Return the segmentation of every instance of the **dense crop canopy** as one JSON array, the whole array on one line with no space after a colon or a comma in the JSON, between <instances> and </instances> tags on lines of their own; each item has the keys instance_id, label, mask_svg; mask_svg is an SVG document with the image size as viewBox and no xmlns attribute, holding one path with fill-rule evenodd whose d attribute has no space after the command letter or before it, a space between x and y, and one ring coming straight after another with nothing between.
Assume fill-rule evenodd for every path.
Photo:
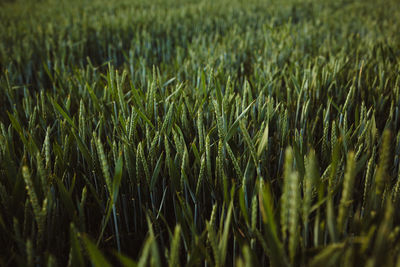
<instances>
[{"instance_id":1,"label":"dense crop canopy","mask_svg":"<svg viewBox=\"0 0 400 267\"><path fill-rule=\"evenodd\" d=\"M0 266L45 266L107 266L120 264L124 266L337 266L392 266L400 264L400 36L400 1L264 0L124 0L118 1L90 0L9 0L0 2Z\"/></svg>"}]
</instances>

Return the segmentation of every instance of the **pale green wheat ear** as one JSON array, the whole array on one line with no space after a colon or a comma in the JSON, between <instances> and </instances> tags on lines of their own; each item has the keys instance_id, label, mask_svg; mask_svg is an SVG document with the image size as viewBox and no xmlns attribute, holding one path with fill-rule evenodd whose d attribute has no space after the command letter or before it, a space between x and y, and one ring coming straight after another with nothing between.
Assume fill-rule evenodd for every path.
<instances>
[{"instance_id":1,"label":"pale green wheat ear","mask_svg":"<svg viewBox=\"0 0 400 267\"><path fill-rule=\"evenodd\" d=\"M216 217L217 209L217 205L214 205L212 211L210 218L210 220L206 223L206 227L208 240L212 249L212 252L214 256L214 262L215 266L221 266L221 262L218 245L217 238L215 231Z\"/></svg>"},{"instance_id":2,"label":"pale green wheat ear","mask_svg":"<svg viewBox=\"0 0 400 267\"><path fill-rule=\"evenodd\" d=\"M251 229L255 231L257 226L258 204L258 202L257 195L255 194L252 199L251 212Z\"/></svg>"},{"instance_id":3,"label":"pale green wheat ear","mask_svg":"<svg viewBox=\"0 0 400 267\"><path fill-rule=\"evenodd\" d=\"M46 198L43 202L43 207L40 206L38 198L34 188L34 186L29 169L27 166L23 166L22 169L22 175L26 185L26 189L29 196L30 203L32 207L35 218L37 224L38 232L38 243L40 247L42 240L43 242L43 237L45 229L46 215L47 209L47 200Z\"/></svg>"},{"instance_id":4,"label":"pale green wheat ear","mask_svg":"<svg viewBox=\"0 0 400 267\"><path fill-rule=\"evenodd\" d=\"M315 189L319 176L318 165L316 157L314 150L311 150L308 155L306 161L306 169L305 176L303 182L303 194L302 215L304 227L304 230L306 234L308 233L309 217L312 202L313 194L313 190ZM306 245L307 239L305 238L304 242Z\"/></svg>"},{"instance_id":5,"label":"pale green wheat ear","mask_svg":"<svg viewBox=\"0 0 400 267\"><path fill-rule=\"evenodd\" d=\"M201 186L202 186L204 180L206 165L205 155L204 152L201 158L201 164L198 178L196 186L196 188L195 192L196 198L198 198Z\"/></svg>"},{"instance_id":6,"label":"pale green wheat ear","mask_svg":"<svg viewBox=\"0 0 400 267\"><path fill-rule=\"evenodd\" d=\"M51 156L50 139L50 127L48 127L46 131L46 134L44 142L45 165L46 169L47 170L51 171Z\"/></svg>"},{"instance_id":7,"label":"pale green wheat ear","mask_svg":"<svg viewBox=\"0 0 400 267\"><path fill-rule=\"evenodd\" d=\"M375 181L375 192L377 197L381 197L382 196L388 181L389 177L388 170L390 161L391 141L391 133L388 129L383 132L382 138L382 142L380 151L378 167L376 172Z\"/></svg>"},{"instance_id":8,"label":"pale green wheat ear","mask_svg":"<svg viewBox=\"0 0 400 267\"><path fill-rule=\"evenodd\" d=\"M180 239L181 229L180 225L176 225L171 245L169 259L169 266L172 267L179 266L179 257Z\"/></svg>"},{"instance_id":9,"label":"pale green wheat ear","mask_svg":"<svg viewBox=\"0 0 400 267\"><path fill-rule=\"evenodd\" d=\"M112 184L111 179L108 162L104 151L103 145L99 137L98 139L96 133L93 133L93 137L95 138L95 142L98 155L104 177L108 192L111 196L112 192Z\"/></svg>"},{"instance_id":10,"label":"pale green wheat ear","mask_svg":"<svg viewBox=\"0 0 400 267\"><path fill-rule=\"evenodd\" d=\"M367 205L367 203L371 203L370 202L368 199L368 194L371 190L370 189L371 180L373 172L375 155L376 154L376 150L375 147L370 158L368 162L365 177L364 188L363 193L362 212L364 214L365 209Z\"/></svg>"},{"instance_id":11,"label":"pale green wheat ear","mask_svg":"<svg viewBox=\"0 0 400 267\"><path fill-rule=\"evenodd\" d=\"M180 170L181 171L180 188L181 191L182 193L185 187L185 182L187 179L187 178L185 170L187 164L187 160L188 156L187 153L188 153L186 149L184 149L184 151L182 155L182 159L181 162L182 162Z\"/></svg>"},{"instance_id":12,"label":"pale green wheat ear","mask_svg":"<svg viewBox=\"0 0 400 267\"><path fill-rule=\"evenodd\" d=\"M203 116L203 110L200 106L200 108L197 114L197 121L196 119L197 124L197 128L199 143L199 147L200 151L203 151L204 143L204 134L203 129L204 125Z\"/></svg>"},{"instance_id":13,"label":"pale green wheat ear","mask_svg":"<svg viewBox=\"0 0 400 267\"><path fill-rule=\"evenodd\" d=\"M47 193L48 183L47 178L48 180L47 175L43 165L42 158L40 152L37 152L36 155L37 171L39 175L41 182L43 193L45 194Z\"/></svg>"},{"instance_id":14,"label":"pale green wheat ear","mask_svg":"<svg viewBox=\"0 0 400 267\"><path fill-rule=\"evenodd\" d=\"M226 151L227 151L229 156L231 160L235 171L238 179L240 181L242 181L244 177L242 173L241 169L237 160L228 143L225 144Z\"/></svg>"},{"instance_id":15,"label":"pale green wheat ear","mask_svg":"<svg viewBox=\"0 0 400 267\"><path fill-rule=\"evenodd\" d=\"M339 210L337 222L339 231L344 232L346 220L348 216L349 212L349 208L351 205L353 189L356 172L355 163L354 152L352 151L348 153L347 158L346 171L343 182L342 190L342 194L339 206Z\"/></svg>"},{"instance_id":16,"label":"pale green wheat ear","mask_svg":"<svg viewBox=\"0 0 400 267\"><path fill-rule=\"evenodd\" d=\"M143 168L145 175L146 180L148 185L150 184L150 173L148 165L144 152L142 142L140 142L137 149L137 157L139 158ZM138 178L139 180L139 177Z\"/></svg>"},{"instance_id":17,"label":"pale green wheat ear","mask_svg":"<svg viewBox=\"0 0 400 267\"><path fill-rule=\"evenodd\" d=\"M289 179L288 184L288 191L286 192L286 196L288 199L288 221L289 243L289 256L293 264L295 259L298 242L298 237L299 239L298 232L299 212L300 194L299 177L297 172L292 172L288 178Z\"/></svg>"},{"instance_id":18,"label":"pale green wheat ear","mask_svg":"<svg viewBox=\"0 0 400 267\"><path fill-rule=\"evenodd\" d=\"M214 228L211 223L212 222L207 222L206 224L207 228L208 238L210 245L212 249L212 252L214 256L214 265L217 266L221 266L221 261L220 256L217 239L216 234Z\"/></svg>"},{"instance_id":19,"label":"pale green wheat ear","mask_svg":"<svg viewBox=\"0 0 400 267\"><path fill-rule=\"evenodd\" d=\"M40 216L40 210L41 210L38 199L37 195L34 188L33 181L32 181L30 172L28 166L23 166L22 169L22 175L24 179L26 185L26 189L29 196L30 202L32 206L36 218L37 220Z\"/></svg>"}]
</instances>

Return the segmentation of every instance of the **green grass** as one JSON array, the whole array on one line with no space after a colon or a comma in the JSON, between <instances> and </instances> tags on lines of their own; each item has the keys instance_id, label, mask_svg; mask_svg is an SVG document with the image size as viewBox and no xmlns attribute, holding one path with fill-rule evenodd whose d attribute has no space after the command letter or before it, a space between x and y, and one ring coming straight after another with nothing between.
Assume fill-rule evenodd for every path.
<instances>
[{"instance_id":1,"label":"green grass","mask_svg":"<svg viewBox=\"0 0 400 267\"><path fill-rule=\"evenodd\" d=\"M55 0L18 0L0 2L0 245L0 266L106 266L110 265L143 266L395 266L400 264L400 60L400 4L396 0L376 1L291 0L277 1L206 0L196 1L172 0L71 1Z\"/></svg>"}]
</instances>

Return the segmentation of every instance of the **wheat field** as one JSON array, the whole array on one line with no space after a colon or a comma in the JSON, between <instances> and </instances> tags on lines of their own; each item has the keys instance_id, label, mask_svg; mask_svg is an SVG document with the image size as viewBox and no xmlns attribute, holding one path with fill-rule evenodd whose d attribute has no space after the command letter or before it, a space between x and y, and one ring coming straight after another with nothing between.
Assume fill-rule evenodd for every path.
<instances>
[{"instance_id":1,"label":"wheat field","mask_svg":"<svg viewBox=\"0 0 400 267\"><path fill-rule=\"evenodd\" d=\"M7 0L0 3L0 266L369 266L400 266L400 2L395 0L374 1L370 0L213 0L81 0Z\"/></svg>"}]
</instances>

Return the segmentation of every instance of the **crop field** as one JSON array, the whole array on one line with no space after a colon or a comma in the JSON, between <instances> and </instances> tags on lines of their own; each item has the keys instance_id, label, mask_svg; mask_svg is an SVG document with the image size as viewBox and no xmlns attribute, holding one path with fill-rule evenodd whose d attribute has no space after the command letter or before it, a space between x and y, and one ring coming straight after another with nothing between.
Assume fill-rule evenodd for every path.
<instances>
[{"instance_id":1,"label":"crop field","mask_svg":"<svg viewBox=\"0 0 400 267\"><path fill-rule=\"evenodd\" d=\"M0 0L0 266L294 266L400 266L400 2L395 0L135 0Z\"/></svg>"}]
</instances>

